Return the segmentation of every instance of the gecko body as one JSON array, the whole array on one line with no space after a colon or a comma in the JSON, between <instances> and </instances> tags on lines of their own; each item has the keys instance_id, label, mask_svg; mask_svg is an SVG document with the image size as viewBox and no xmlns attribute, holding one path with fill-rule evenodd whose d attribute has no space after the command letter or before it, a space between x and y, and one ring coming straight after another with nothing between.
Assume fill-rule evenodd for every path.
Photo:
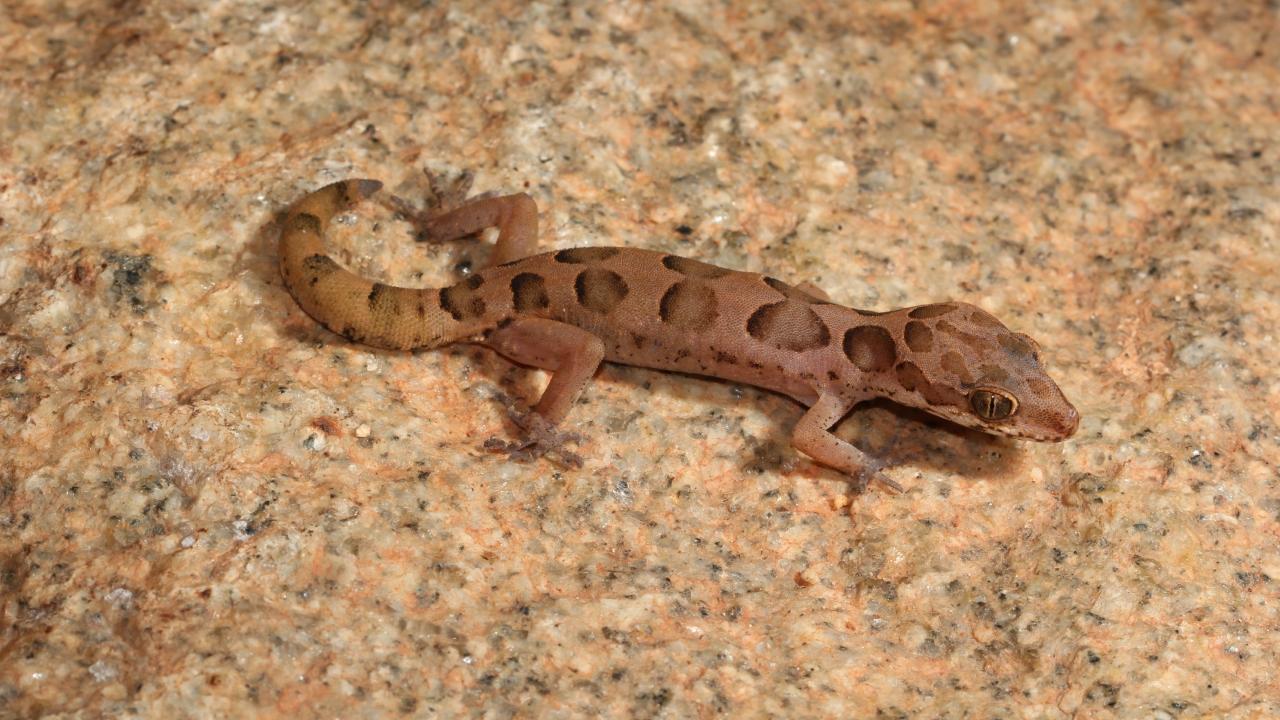
<instances>
[{"instance_id":1,"label":"gecko body","mask_svg":"<svg viewBox=\"0 0 1280 720\"><path fill-rule=\"evenodd\" d=\"M343 269L326 252L322 241L331 218L381 189L377 180L349 180L325 186L296 202L285 214L280 246L281 277L299 305L322 325L350 340L387 349L426 349L461 341L480 343L517 362L550 371L552 378L533 411L547 428L559 424L602 360L715 377L769 389L790 396L809 408L792 432L795 447L815 459L855 477L883 479L879 463L829 431L857 403L881 396L984 432L1042 441L1061 441L1075 433L1079 415L1041 365L1037 344L974 305L951 301L877 313L836 305L815 288L801 288L764 275L728 269L667 253L624 247L585 247L537 253L537 207L525 194L475 200L452 211L418 220L427 238L443 242L497 226L498 238L489 266L446 288L403 288L368 280Z\"/></svg>"}]
</instances>

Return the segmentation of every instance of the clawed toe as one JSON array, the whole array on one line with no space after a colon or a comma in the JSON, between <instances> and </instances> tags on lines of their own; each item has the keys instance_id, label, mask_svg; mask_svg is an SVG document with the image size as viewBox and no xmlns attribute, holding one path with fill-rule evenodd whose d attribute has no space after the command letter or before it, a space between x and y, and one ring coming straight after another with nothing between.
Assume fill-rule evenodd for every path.
<instances>
[{"instance_id":1,"label":"clawed toe","mask_svg":"<svg viewBox=\"0 0 1280 720\"><path fill-rule=\"evenodd\" d=\"M883 472L883 465L878 465L866 468L857 476L855 483L859 493L872 483L878 483L900 494L906 491L900 484L886 476Z\"/></svg>"},{"instance_id":2,"label":"clawed toe","mask_svg":"<svg viewBox=\"0 0 1280 720\"><path fill-rule=\"evenodd\" d=\"M492 195L492 191L469 198L475 174L470 171L463 171L450 180L444 180L427 168L423 168L428 187L426 203L421 207L399 196L386 195L381 198L382 204L408 221L414 228L414 239L420 242L444 242L456 238L447 234L441 234L436 227L436 221L458 207Z\"/></svg>"},{"instance_id":3,"label":"clawed toe","mask_svg":"<svg viewBox=\"0 0 1280 720\"><path fill-rule=\"evenodd\" d=\"M572 468L580 468L584 462L579 455L564 446L569 443L577 444L582 442L582 437L577 433L558 431L540 415L531 412L522 413L510 408L509 416L512 421L524 434L524 438L516 441L505 441L498 438L489 438L484 444L484 448L492 452L505 452L509 458L515 461L525 462L544 457L560 465Z\"/></svg>"},{"instance_id":4,"label":"clawed toe","mask_svg":"<svg viewBox=\"0 0 1280 720\"><path fill-rule=\"evenodd\" d=\"M442 213L459 206L466 202L475 177L474 173L469 170L463 170L451 180L445 182L428 168L424 167L423 171L427 179L428 185L431 190L433 210Z\"/></svg>"}]
</instances>

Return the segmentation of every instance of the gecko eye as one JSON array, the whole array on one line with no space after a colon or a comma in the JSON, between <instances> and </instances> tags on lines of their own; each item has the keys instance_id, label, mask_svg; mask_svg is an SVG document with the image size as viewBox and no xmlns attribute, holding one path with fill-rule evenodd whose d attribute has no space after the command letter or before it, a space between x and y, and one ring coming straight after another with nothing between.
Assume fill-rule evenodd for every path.
<instances>
[{"instance_id":1,"label":"gecko eye","mask_svg":"<svg viewBox=\"0 0 1280 720\"><path fill-rule=\"evenodd\" d=\"M972 391L969 399L972 410L982 419L990 421L1002 420L1011 416L1017 410L1017 401L1013 396L1003 391L991 388L983 388Z\"/></svg>"}]
</instances>

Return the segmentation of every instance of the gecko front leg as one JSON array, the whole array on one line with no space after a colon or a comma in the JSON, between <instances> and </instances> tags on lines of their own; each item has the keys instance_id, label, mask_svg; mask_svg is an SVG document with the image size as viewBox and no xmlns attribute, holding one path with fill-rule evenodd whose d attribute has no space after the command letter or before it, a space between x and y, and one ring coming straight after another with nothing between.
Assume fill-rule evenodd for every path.
<instances>
[{"instance_id":1,"label":"gecko front leg","mask_svg":"<svg viewBox=\"0 0 1280 720\"><path fill-rule=\"evenodd\" d=\"M838 438L829 429L853 408L856 402L829 393L821 395L794 427L792 442L794 447L819 462L832 467L860 480L863 488L870 480L875 480L902 493L904 488L881 473L884 465L851 444Z\"/></svg>"}]
</instances>

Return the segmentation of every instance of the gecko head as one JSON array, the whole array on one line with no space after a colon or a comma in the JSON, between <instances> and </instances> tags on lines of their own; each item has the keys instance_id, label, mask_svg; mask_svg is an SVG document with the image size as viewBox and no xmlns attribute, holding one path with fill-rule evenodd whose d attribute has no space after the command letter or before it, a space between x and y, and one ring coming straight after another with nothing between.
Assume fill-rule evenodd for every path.
<instances>
[{"instance_id":1,"label":"gecko head","mask_svg":"<svg viewBox=\"0 0 1280 720\"><path fill-rule=\"evenodd\" d=\"M896 312L886 323L894 334L898 351L892 372L896 383L893 399L955 422L985 432L1041 441L1061 441L1073 435L1077 428L1080 416L1042 366L1038 345L1027 335L1013 332L988 313L973 305L954 302L914 307Z\"/></svg>"}]
</instances>

